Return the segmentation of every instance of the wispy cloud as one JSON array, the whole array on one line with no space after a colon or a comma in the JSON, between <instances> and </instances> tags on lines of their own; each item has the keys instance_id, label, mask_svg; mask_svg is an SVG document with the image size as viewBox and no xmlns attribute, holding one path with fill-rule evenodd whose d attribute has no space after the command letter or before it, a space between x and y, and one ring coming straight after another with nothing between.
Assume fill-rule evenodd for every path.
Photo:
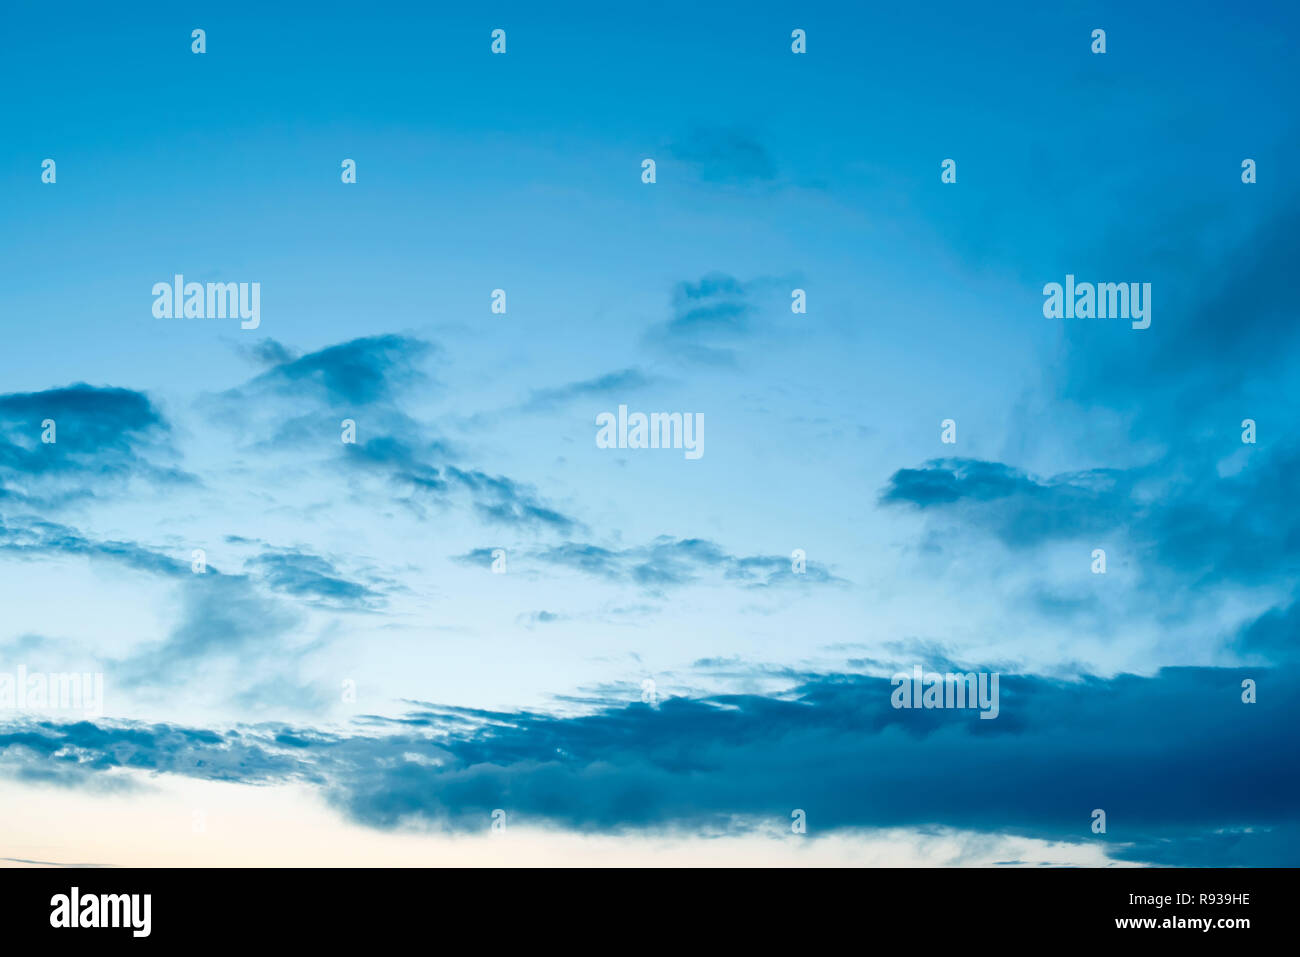
<instances>
[{"instance_id":1,"label":"wispy cloud","mask_svg":"<svg viewBox=\"0 0 1300 957\"><path fill-rule=\"evenodd\" d=\"M738 364L740 345L763 331L762 321L765 313L755 298L775 291L777 285L773 279L762 278L744 282L728 274L717 272L705 275L696 281L683 281L676 284L671 296L671 319L651 326L644 335L646 343L675 361L691 365L729 367Z\"/></svg>"},{"instance_id":2,"label":"wispy cloud","mask_svg":"<svg viewBox=\"0 0 1300 957\"><path fill-rule=\"evenodd\" d=\"M244 398L268 392L295 396L310 395L334 405L359 406L392 400L403 390L426 383L429 377L421 368L422 363L438 350L430 343L409 336L386 334L355 339L296 356L279 343L269 340L256 349L255 354L262 358L274 360L275 364L246 384L228 392L229 398Z\"/></svg>"},{"instance_id":3,"label":"wispy cloud","mask_svg":"<svg viewBox=\"0 0 1300 957\"><path fill-rule=\"evenodd\" d=\"M269 352L285 358L253 379L212 399L213 408L230 414L222 421L239 426L261 454L317 449L323 465L341 475L371 475L383 480L396 494L396 500L421 519L428 518L430 507L448 507L460 495L467 497L475 514L488 523L519 528L565 532L580 528L581 523L548 503L527 483L468 465L452 441L403 410L403 398L409 390L430 380L420 365L441 350L433 344L406 336L384 335L352 340L297 357L275 342ZM355 423L354 442L341 442L342 415ZM580 384L570 391L577 395L600 388L600 383ZM542 395L539 402L558 401L559 395Z\"/></svg>"},{"instance_id":4,"label":"wispy cloud","mask_svg":"<svg viewBox=\"0 0 1300 957\"><path fill-rule=\"evenodd\" d=\"M534 413L553 410L575 400L590 398L605 398L630 394L656 383L658 379L637 368L627 368L599 376L558 386L533 390L529 396L519 408L521 412Z\"/></svg>"},{"instance_id":5,"label":"wispy cloud","mask_svg":"<svg viewBox=\"0 0 1300 957\"><path fill-rule=\"evenodd\" d=\"M82 383L39 392L0 394L0 501L49 507L122 490L130 480L138 479L159 485L190 484L195 478L172 466L158 463L175 457L170 445L171 425L150 399L142 393L122 388L98 387Z\"/></svg>"},{"instance_id":6,"label":"wispy cloud","mask_svg":"<svg viewBox=\"0 0 1300 957\"><path fill-rule=\"evenodd\" d=\"M1156 579L1174 574L1209 586L1229 582L1252 584L1294 583L1300 573L1300 515L1293 507L1290 479L1300 467L1300 444L1280 444L1257 451L1251 468L1222 474L1217 460L1182 453L1133 469L1101 469L1037 478L1003 463L965 459L937 459L918 467L896 470L879 498L884 505L903 505L953 518L961 529L994 536L1010 548L1033 548L1055 541L1089 539L1120 534L1151 561L1144 563L1145 573ZM1226 444L1222 456L1226 458L1233 446ZM1235 435L1228 437L1242 448Z\"/></svg>"},{"instance_id":7,"label":"wispy cloud","mask_svg":"<svg viewBox=\"0 0 1300 957\"><path fill-rule=\"evenodd\" d=\"M671 144L670 152L673 156L692 167L703 181L713 183L738 184L771 183L776 177L776 164L769 151L752 132L734 127L708 126L696 126Z\"/></svg>"},{"instance_id":8,"label":"wispy cloud","mask_svg":"<svg viewBox=\"0 0 1300 957\"><path fill-rule=\"evenodd\" d=\"M845 583L817 562L806 562L803 571L795 573L791 557L764 555L739 556L730 553L714 542L696 538L684 539L662 536L645 545L626 548L609 548L590 543L569 541L552 546L527 550L521 558L544 567L571 569L609 582L632 584L652 591L703 582L711 572L717 580L750 588ZM491 566L493 548L478 548L454 558L463 564L485 567Z\"/></svg>"},{"instance_id":9,"label":"wispy cloud","mask_svg":"<svg viewBox=\"0 0 1300 957\"><path fill-rule=\"evenodd\" d=\"M382 607L385 602L384 595L372 585L349 579L343 576L331 561L321 556L296 548L282 549L267 549L245 561L245 568L257 572L269 588L327 608L361 610L370 610Z\"/></svg>"}]
</instances>

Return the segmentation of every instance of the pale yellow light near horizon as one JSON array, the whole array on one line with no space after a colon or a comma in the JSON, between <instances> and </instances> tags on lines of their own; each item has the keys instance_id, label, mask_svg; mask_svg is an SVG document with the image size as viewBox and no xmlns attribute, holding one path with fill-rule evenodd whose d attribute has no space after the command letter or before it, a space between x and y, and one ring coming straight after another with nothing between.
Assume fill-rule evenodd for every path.
<instances>
[{"instance_id":1,"label":"pale yellow light near horizon","mask_svg":"<svg viewBox=\"0 0 1300 957\"><path fill-rule=\"evenodd\" d=\"M1071 844L941 829L926 831L891 829L815 836L815 819L806 836L776 833L714 838L686 835L594 835L508 823L505 833L491 834L486 820L483 834L454 836L413 829L383 831L356 824L325 803L316 792L300 786L263 787L133 774L137 787L129 791L82 791L5 780L0 784L0 866L26 866L22 862L74 865L187 867L280 866L332 867L337 866L426 867L445 866L986 866L1006 861L1093 866L1108 864L1100 844ZM195 832L196 811L201 815L203 830Z\"/></svg>"}]
</instances>

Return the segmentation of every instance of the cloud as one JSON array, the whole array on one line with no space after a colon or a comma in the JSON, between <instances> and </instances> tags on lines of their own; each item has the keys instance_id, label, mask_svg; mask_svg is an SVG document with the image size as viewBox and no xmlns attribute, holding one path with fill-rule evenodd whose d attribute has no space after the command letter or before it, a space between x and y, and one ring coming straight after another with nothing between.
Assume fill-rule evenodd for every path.
<instances>
[{"instance_id":1,"label":"cloud","mask_svg":"<svg viewBox=\"0 0 1300 957\"><path fill-rule=\"evenodd\" d=\"M1132 469L1098 469L1037 478L1003 463L966 459L935 459L918 468L896 470L879 496L886 506L910 506L920 511L948 516L974 532L992 535L1010 548L1025 549L1061 541L1123 535L1142 560L1143 574L1166 585L1171 576L1200 585L1277 584L1290 588L1300 573L1300 513L1294 508L1292 487L1300 466L1300 443L1253 450L1248 468L1222 475L1217 461L1181 454Z\"/></svg>"},{"instance_id":2,"label":"cloud","mask_svg":"<svg viewBox=\"0 0 1300 957\"><path fill-rule=\"evenodd\" d=\"M671 306L672 316L668 321L651 326L645 334L646 343L676 360L691 364L726 367L737 364L739 344L763 331L760 311L753 297L774 288L775 284L770 278L743 282L728 274L716 272L705 275L696 282L680 281L673 289Z\"/></svg>"},{"instance_id":3,"label":"cloud","mask_svg":"<svg viewBox=\"0 0 1300 957\"><path fill-rule=\"evenodd\" d=\"M300 355L272 338L265 338L251 344L247 344L241 340L234 343L234 347L237 353L257 365L270 366L281 366L290 364Z\"/></svg>"},{"instance_id":4,"label":"cloud","mask_svg":"<svg viewBox=\"0 0 1300 957\"><path fill-rule=\"evenodd\" d=\"M260 356L279 360L275 365L246 384L226 394L228 398L245 398L268 392L292 396L311 395L334 406L360 406L392 400L400 391L428 382L428 378L419 365L437 349L433 344L407 336L386 334L354 339L296 357L279 343L269 340L261 347Z\"/></svg>"},{"instance_id":5,"label":"cloud","mask_svg":"<svg viewBox=\"0 0 1300 957\"><path fill-rule=\"evenodd\" d=\"M519 408L522 412L533 413L549 411L574 400L586 398L601 398L626 394L643 389L657 382L657 378L650 376L636 368L627 368L596 377L566 384L561 386L534 390Z\"/></svg>"},{"instance_id":6,"label":"cloud","mask_svg":"<svg viewBox=\"0 0 1300 957\"><path fill-rule=\"evenodd\" d=\"M1123 471L1093 470L1038 479L1003 463L956 458L931 460L919 469L904 468L895 471L879 498L884 505L909 505L921 510L956 510L967 523L989 530L1008 546L1027 547L1051 541L1092 536L1120 527L1137 511L1128 498L1133 478Z\"/></svg>"},{"instance_id":7,"label":"cloud","mask_svg":"<svg viewBox=\"0 0 1300 957\"><path fill-rule=\"evenodd\" d=\"M310 771L288 756L276 752L274 736L247 737L240 732L194 729L165 724L119 723L81 721L74 723L34 722L11 731L0 730L0 768L16 779L69 786L94 786L95 779L116 768L131 768L157 773L171 773L210 780L257 784L311 776ZM130 783L118 778L123 788Z\"/></svg>"},{"instance_id":8,"label":"cloud","mask_svg":"<svg viewBox=\"0 0 1300 957\"><path fill-rule=\"evenodd\" d=\"M51 508L77 499L97 497L120 488L135 477L160 485L188 484L195 479L174 467L157 465L152 459L157 456L170 456L170 425L152 401L142 393L126 389L82 384L30 393L0 394L0 500ZM53 420L53 442L42 441L46 420Z\"/></svg>"},{"instance_id":9,"label":"cloud","mask_svg":"<svg viewBox=\"0 0 1300 957\"><path fill-rule=\"evenodd\" d=\"M541 502L530 488L503 476L493 476L477 470L464 470L450 466L446 470L447 477L474 494L476 512L489 522L518 527L543 527L562 532L570 531L580 527L578 522Z\"/></svg>"},{"instance_id":10,"label":"cloud","mask_svg":"<svg viewBox=\"0 0 1300 957\"><path fill-rule=\"evenodd\" d=\"M762 821L788 820L791 808L802 808L821 833L857 828L943 826L1105 846L1112 858L1175 865L1242 863L1294 866L1300 859L1300 809L1291 798L1300 784L1300 768L1287 757L1296 752L1300 688L1290 671L1251 670L1263 690L1258 704L1242 704L1240 669L1172 668L1149 677L1053 679L1002 674L1000 716L991 722L965 710L896 710L889 679L849 674L816 675L783 695L736 694L661 700L656 708L634 701L572 716L419 705L398 719L370 718L366 734L323 732L268 725L215 732L155 726L34 723L0 734L0 761L16 771L70 784L123 767L250 783L311 782L335 805L360 822L383 829L418 822L459 830L483 830L493 808L505 808L512 821L549 824L587 832L623 832L680 825L711 833L743 831ZM1107 834L1091 834L1093 808L1107 811Z\"/></svg>"},{"instance_id":11,"label":"cloud","mask_svg":"<svg viewBox=\"0 0 1300 957\"><path fill-rule=\"evenodd\" d=\"M493 560L493 553L497 548L476 548L464 554L452 557L453 561L470 566L490 568Z\"/></svg>"},{"instance_id":12,"label":"cloud","mask_svg":"<svg viewBox=\"0 0 1300 957\"><path fill-rule=\"evenodd\" d=\"M360 469L378 471L397 485L406 486L413 490L440 493L447 491L448 485L438 465L444 464L452 458L450 448L442 441L422 439L413 442L387 433L342 446L346 462Z\"/></svg>"},{"instance_id":13,"label":"cloud","mask_svg":"<svg viewBox=\"0 0 1300 957\"><path fill-rule=\"evenodd\" d=\"M1235 641L1235 650L1246 658L1281 664L1293 663L1300 659L1300 600L1293 599L1289 604L1271 609L1242 628Z\"/></svg>"},{"instance_id":14,"label":"cloud","mask_svg":"<svg viewBox=\"0 0 1300 957\"><path fill-rule=\"evenodd\" d=\"M346 462L359 469L379 474L409 494L403 501L420 517L425 517L422 501L445 505L456 491L468 493L475 513L488 523L523 529L544 529L565 532L582 527L580 522L545 503L531 487L502 475L493 475L477 469L463 469L445 460L451 456L448 447L439 441L424 442L420 448L399 438L384 435L343 448Z\"/></svg>"},{"instance_id":15,"label":"cloud","mask_svg":"<svg viewBox=\"0 0 1300 957\"><path fill-rule=\"evenodd\" d=\"M1140 262L1153 289L1152 328L1141 332L1089 322L1069 324L1059 381L1062 396L1094 405L1131 413L1137 433L1156 439L1171 433L1186 435L1190 423L1223 418L1234 423L1243 416L1243 403L1258 408L1262 396L1275 418L1297 403L1296 381L1289 361L1300 342L1286 280L1300 251L1300 199L1293 190L1285 190L1239 227L1237 217L1184 208L1174 229L1166 217L1156 216L1148 229L1131 224L1118 235L1106 236L1093 266L1079 265L1097 276L1121 276ZM1152 249L1162 253L1153 261Z\"/></svg>"},{"instance_id":16,"label":"cloud","mask_svg":"<svg viewBox=\"0 0 1300 957\"><path fill-rule=\"evenodd\" d=\"M109 562L138 571L187 583L196 578L188 551L184 558L134 542L92 539L72 527L30 518L4 519L0 516L0 553L28 560L39 560L60 557L79 557ZM272 589L325 607L364 610L383 604L383 595L372 586L389 583L374 577L369 585L345 579L329 560L299 548L266 548L246 561L244 567L256 573L260 581ZM216 566L205 562L204 574L239 581L243 576L222 575ZM233 544L253 544L238 536L227 536L226 541Z\"/></svg>"},{"instance_id":17,"label":"cloud","mask_svg":"<svg viewBox=\"0 0 1300 957\"><path fill-rule=\"evenodd\" d=\"M259 453L317 448L356 474L370 474L381 478L400 493L397 501L423 520L429 505L447 507L458 493L467 496L475 513L487 522L519 528L568 531L581 527L579 522L545 502L531 486L511 478L466 466L452 443L399 408L399 398L412 387L429 381L418 365L439 350L430 343L404 336L383 335L353 340L280 362L254 379L215 398L215 407L232 413L222 419L260 437L253 445ZM356 442L340 442L340 415L352 416L356 427ZM574 395L601 387L596 383L580 383L570 390ZM291 355L276 342L268 347L273 353ZM303 406L315 404L322 410L303 412ZM556 401L560 396L542 395L541 401ZM295 413L287 419L284 412L291 407Z\"/></svg>"},{"instance_id":18,"label":"cloud","mask_svg":"<svg viewBox=\"0 0 1300 957\"><path fill-rule=\"evenodd\" d=\"M265 584L272 589L307 601L319 607L341 610L373 610L383 606L385 602L383 594L369 585L344 578L332 562L321 556L295 549L267 549L247 560L244 567L258 573Z\"/></svg>"},{"instance_id":19,"label":"cloud","mask_svg":"<svg viewBox=\"0 0 1300 957\"><path fill-rule=\"evenodd\" d=\"M524 552L524 559L540 564L571 569L612 582L633 584L653 591L705 581L705 573L715 572L722 580L752 588L815 584L844 583L824 566L809 561L803 573L795 574L790 558L779 556L738 556L730 554L717 544L705 539L675 539L670 536L661 536L647 545L629 548L612 549L588 543L570 541ZM479 548L454 558L461 563L484 567L491 566L493 548Z\"/></svg>"},{"instance_id":20,"label":"cloud","mask_svg":"<svg viewBox=\"0 0 1300 957\"><path fill-rule=\"evenodd\" d=\"M766 147L747 131L736 128L698 126L670 146L672 156L692 166L703 181L712 183L743 184L765 183L773 181L776 176L775 163Z\"/></svg>"},{"instance_id":21,"label":"cloud","mask_svg":"<svg viewBox=\"0 0 1300 957\"><path fill-rule=\"evenodd\" d=\"M132 569L166 577L177 578L190 574L190 564L179 558L133 542L91 539L72 527L34 518L21 516L7 519L0 515L0 553L28 560L37 560L63 556L72 556L109 561Z\"/></svg>"},{"instance_id":22,"label":"cloud","mask_svg":"<svg viewBox=\"0 0 1300 957\"><path fill-rule=\"evenodd\" d=\"M126 689L157 688L175 692L178 682L202 669L214 691L220 684L214 666L220 664L246 684L257 677L259 669L270 668L279 672L298 663L312 646L296 647L292 640L304 621L298 609L271 595L260 592L246 575L223 575L210 569L204 574L194 574L180 583L181 615L163 639L138 646L114 667L117 680Z\"/></svg>"},{"instance_id":23,"label":"cloud","mask_svg":"<svg viewBox=\"0 0 1300 957\"><path fill-rule=\"evenodd\" d=\"M539 610L517 616L516 620L521 624L530 629L543 624L551 624L567 620L568 616L544 610Z\"/></svg>"},{"instance_id":24,"label":"cloud","mask_svg":"<svg viewBox=\"0 0 1300 957\"><path fill-rule=\"evenodd\" d=\"M343 610L365 610L382 605L383 596L372 586L383 582L376 578L368 586L342 578L327 560L299 549L265 549L247 564L257 575L226 574L210 563L201 574L194 572L188 550L183 558L134 542L94 539L68 526L32 519L0 519L0 554L34 562L70 556L112 564L174 583L182 614L161 640L143 642L119 659L102 659L122 688L176 691L178 681L201 667L208 669L209 687L218 691L220 683L210 666L221 661L237 671L246 693L249 680L259 680L259 669L282 669L302 661L319 643L294 641L304 620L297 607L261 590L260 585L302 600L307 606ZM39 647L47 650L52 644L41 639ZM281 704L288 699L281 695L272 701Z\"/></svg>"},{"instance_id":25,"label":"cloud","mask_svg":"<svg viewBox=\"0 0 1300 957\"><path fill-rule=\"evenodd\" d=\"M477 412L457 419L457 425L467 431L476 432L494 427L503 419L512 415L539 415L557 411L574 402L595 399L620 401L624 398L665 381L662 377L650 374L636 367L629 367L590 378L531 390L524 400L514 405L497 410Z\"/></svg>"},{"instance_id":26,"label":"cloud","mask_svg":"<svg viewBox=\"0 0 1300 957\"><path fill-rule=\"evenodd\" d=\"M749 331L749 321L754 309L747 301L748 291L746 286L734 278L725 274L716 273L704 277L698 283L682 282L677 285L673 298L673 317L668 327L671 334L690 334L700 331L708 332L713 331L741 333Z\"/></svg>"}]
</instances>

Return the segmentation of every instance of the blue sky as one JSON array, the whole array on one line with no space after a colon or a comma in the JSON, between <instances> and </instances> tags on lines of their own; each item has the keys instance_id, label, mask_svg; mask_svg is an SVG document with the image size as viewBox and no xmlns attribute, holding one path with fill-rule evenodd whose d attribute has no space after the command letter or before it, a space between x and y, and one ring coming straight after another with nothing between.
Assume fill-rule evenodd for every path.
<instances>
[{"instance_id":1,"label":"blue sky","mask_svg":"<svg viewBox=\"0 0 1300 957\"><path fill-rule=\"evenodd\" d=\"M5 342L0 365L0 671L103 672L103 715L0 711L0 804L19 809L48 794L89 815L123 795L164 815L277 792L321 810L314 834L354 836L355 862L377 861L383 836L480 834L497 808L559 858L589 836L655 859L647 833L716 849L717 860L785 860L792 809L808 812L802 846L838 840L849 862L1295 864L1300 515L1293 505L1300 395L1292 266L1296 251L1294 9L1076 3L870 11L854 5L661 5L645 10L499 4L486 11L414 6L137 5L126 11L20 3L0 44ZM3 838L24 859L152 863L172 836L142 816L119 846L93 846L15 809ZM1000 716L890 708L889 676L915 667L1001 674ZM705 454L597 448L595 416L618 408L702 414ZM1152 323L1043 317L1043 287L1070 274L1094 282L1151 282ZM151 288L180 272L190 281L260 283L261 321L155 318ZM507 31L507 54L490 53L492 29ZM792 29L807 30L807 54L790 52ZM1091 832L1092 809L1107 810L1108 832Z\"/></svg>"}]
</instances>

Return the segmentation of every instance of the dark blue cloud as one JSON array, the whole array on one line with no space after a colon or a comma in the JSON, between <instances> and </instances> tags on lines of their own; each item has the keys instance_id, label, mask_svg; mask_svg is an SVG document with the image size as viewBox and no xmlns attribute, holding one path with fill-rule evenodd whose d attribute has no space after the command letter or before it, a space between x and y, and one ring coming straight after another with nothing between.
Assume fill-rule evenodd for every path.
<instances>
[{"instance_id":1,"label":"dark blue cloud","mask_svg":"<svg viewBox=\"0 0 1300 957\"><path fill-rule=\"evenodd\" d=\"M130 768L214 780L253 784L312 778L311 770L275 749L273 742L234 731L215 731L162 724L80 722L68 724L35 721L19 730L0 729L0 767L19 780L74 786L94 786L101 773L116 768Z\"/></svg>"},{"instance_id":2,"label":"dark blue cloud","mask_svg":"<svg viewBox=\"0 0 1300 957\"><path fill-rule=\"evenodd\" d=\"M137 647L127 658L113 665L116 681L130 689L152 686L173 687L175 682L219 661L244 668L245 680L256 677L258 667L268 666L280 669L299 663L307 650L290 644L303 619L298 608L258 588L251 576L220 574L209 568L205 574L191 574L180 583L181 614L164 639Z\"/></svg>"},{"instance_id":3,"label":"dark blue cloud","mask_svg":"<svg viewBox=\"0 0 1300 957\"><path fill-rule=\"evenodd\" d=\"M1177 226L1160 216L1105 237L1092 262L1077 263L1072 269L1083 276L1123 277L1138 268L1153 287L1152 328L1139 332L1102 323L1067 324L1066 350L1057 376L1060 395L1094 406L1121 410L1131 415L1136 434L1158 440L1175 434L1185 439L1216 420L1234 424L1246 415L1275 423L1294 422L1300 394L1292 360L1300 346L1300 332L1287 282L1300 252L1300 197L1286 186L1257 207L1237 200L1214 207L1183 208ZM1181 195L1169 201L1185 207Z\"/></svg>"},{"instance_id":4,"label":"dark blue cloud","mask_svg":"<svg viewBox=\"0 0 1300 957\"><path fill-rule=\"evenodd\" d=\"M146 395L127 389L80 384L33 393L0 394L0 500L51 507L76 499L96 497L123 487L130 479L137 478L164 485L192 482L194 478L175 468L155 463L154 458L170 456L171 425ZM53 420L53 442L42 441L46 420Z\"/></svg>"},{"instance_id":5,"label":"dark blue cloud","mask_svg":"<svg viewBox=\"0 0 1300 957\"><path fill-rule=\"evenodd\" d=\"M928 461L923 467L898 469L879 496L884 505L909 505L922 510L958 510L967 521L984 527L1009 545L1028 546L1066 538L1079 538L1113 530L1131 520L1138 512L1127 499L1134 479L1121 471L1097 470L1038 479L1002 463L967 459L940 459Z\"/></svg>"},{"instance_id":6,"label":"dark blue cloud","mask_svg":"<svg viewBox=\"0 0 1300 957\"><path fill-rule=\"evenodd\" d=\"M332 802L362 823L386 829L414 819L453 829L483 830L493 808L504 808L516 823L549 823L583 831L612 832L678 826L715 834L765 821L781 826L793 808L803 808L815 833L854 828L951 826L995 834L1101 844L1115 858L1175 865L1237 863L1300 864L1300 767L1297 763L1300 681L1282 670L1175 668L1154 675L1060 680L1002 674L999 718L982 721L974 711L893 709L890 680L849 674L814 676L781 697L742 694L615 704L578 716L420 706L400 719L369 718L370 731L360 735L267 726L218 732L153 726L38 723L0 733L0 760L12 771L70 784L118 765L251 784L291 780L318 783ZM1258 704L1241 702L1244 678L1258 682ZM1107 833L1091 834L1092 811L1106 811Z\"/></svg>"},{"instance_id":7,"label":"dark blue cloud","mask_svg":"<svg viewBox=\"0 0 1300 957\"><path fill-rule=\"evenodd\" d=\"M1237 636L1234 648L1246 660L1258 660L1277 663L1294 663L1300 659L1300 600L1294 599L1288 604L1271 609L1243 627Z\"/></svg>"},{"instance_id":8,"label":"dark blue cloud","mask_svg":"<svg viewBox=\"0 0 1300 957\"><path fill-rule=\"evenodd\" d=\"M451 457L450 449L443 443L435 441L413 443L392 435L384 434L342 446L347 462L359 468L383 473L396 484L417 491L441 493L448 489L448 484L443 477L439 466L445 464Z\"/></svg>"},{"instance_id":9,"label":"dark blue cloud","mask_svg":"<svg viewBox=\"0 0 1300 957\"><path fill-rule=\"evenodd\" d=\"M1141 560L1142 575L1165 586L1173 579L1189 585L1270 584L1290 588L1300 582L1300 510L1294 507L1294 476L1300 473L1300 444L1292 442L1251 450L1247 468L1221 475L1217 459L1173 455L1133 469L1101 469L1037 478L1002 463L965 459L940 459L894 472L879 498L886 506L908 506L947 517L974 533L991 535L1011 548L1031 548L1058 541L1084 540L1095 544L1109 536L1122 535ZM1235 437L1236 449L1247 448Z\"/></svg>"},{"instance_id":10,"label":"dark blue cloud","mask_svg":"<svg viewBox=\"0 0 1300 957\"><path fill-rule=\"evenodd\" d=\"M474 495L476 512L490 522L514 526L539 526L562 532L580 527L578 522L541 502L531 489L504 476L493 476L478 470L465 470L449 465L446 470L447 477Z\"/></svg>"},{"instance_id":11,"label":"dark blue cloud","mask_svg":"<svg viewBox=\"0 0 1300 957\"><path fill-rule=\"evenodd\" d=\"M377 583L367 584L344 577L330 560L298 548L265 550L245 561L245 568L256 572L267 586L275 590L326 608L357 610L372 610L380 607L386 602L383 593L372 586Z\"/></svg>"},{"instance_id":12,"label":"dark blue cloud","mask_svg":"<svg viewBox=\"0 0 1300 957\"><path fill-rule=\"evenodd\" d=\"M253 395L267 391L288 395L312 394L336 405L358 406L391 400L404 389L427 382L427 377L420 366L436 349L431 343L394 333L351 340L296 357L282 346L270 340L258 354L282 361L227 396L234 397Z\"/></svg>"}]
</instances>

